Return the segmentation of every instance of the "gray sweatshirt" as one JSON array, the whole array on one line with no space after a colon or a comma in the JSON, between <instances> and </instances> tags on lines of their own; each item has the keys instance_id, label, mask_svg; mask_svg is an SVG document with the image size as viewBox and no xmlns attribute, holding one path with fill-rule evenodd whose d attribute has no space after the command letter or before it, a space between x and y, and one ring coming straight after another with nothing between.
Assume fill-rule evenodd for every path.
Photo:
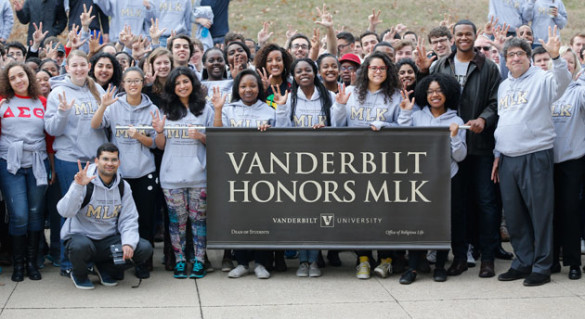
<instances>
[{"instance_id":1,"label":"gray sweatshirt","mask_svg":"<svg viewBox=\"0 0 585 319\"><path fill-rule=\"evenodd\" d=\"M291 102L291 94L289 93L286 104L278 106L276 110L276 127L311 127L317 124L327 125L326 117L322 110L320 93L315 87L315 89L310 99L306 97L302 89L298 88L297 93L297 101L295 109L295 113L291 122L292 103ZM330 110L331 124L332 127L336 127L340 123L335 123L333 119L343 117L336 114L340 112L345 113L345 109L340 105L335 103L335 93L327 91L330 95L332 103L333 103Z\"/></svg>"},{"instance_id":2,"label":"gray sweatshirt","mask_svg":"<svg viewBox=\"0 0 585 319\"><path fill-rule=\"evenodd\" d=\"M73 182L65 196L57 203L57 209L60 215L67 218L61 229L61 240L70 239L72 234L82 234L93 240L99 240L120 233L122 245L128 245L135 249L139 240L138 225L138 213L132 196L132 192L128 183L123 180L118 172L112 185L108 189L98 176L90 182L94 184L93 193L89 203L85 207L81 207L86 191L86 187ZM91 164L87 172L88 177L97 175L97 168L96 164ZM120 191L118 187L119 182L124 182L124 196L120 199Z\"/></svg>"},{"instance_id":3,"label":"gray sweatshirt","mask_svg":"<svg viewBox=\"0 0 585 319\"><path fill-rule=\"evenodd\" d=\"M526 0L489 0L489 9L488 20L494 17L494 22L497 17L498 21L497 26L502 26L506 24L510 26L509 32L515 32L517 28L523 24L523 15L526 8L525 4Z\"/></svg>"},{"instance_id":4,"label":"gray sweatshirt","mask_svg":"<svg viewBox=\"0 0 585 319\"><path fill-rule=\"evenodd\" d=\"M498 92L498 112L499 118L494 135L496 142L495 151L510 157L515 157L553 148L555 133L551 115L551 107L554 101L560 98L571 81L571 75L568 71L566 60L559 58L553 61L553 68L548 71L544 71L537 67L532 66L523 74L516 79L510 74L508 78L501 83Z\"/></svg>"},{"instance_id":5,"label":"gray sweatshirt","mask_svg":"<svg viewBox=\"0 0 585 319\"><path fill-rule=\"evenodd\" d=\"M254 104L250 106L245 105L241 100L224 105L222 112L222 123L224 127L238 127L255 128L263 124L268 124L274 126L276 122L276 114L275 110L264 102L259 100Z\"/></svg>"},{"instance_id":6,"label":"gray sweatshirt","mask_svg":"<svg viewBox=\"0 0 585 319\"><path fill-rule=\"evenodd\" d=\"M429 107L425 107L421 110L401 110L398 120L398 124L402 126L438 126L449 127L451 123L455 123L459 125L463 125L463 120L457 116L457 112L455 110L449 109L443 114L436 118L430 111ZM458 163L464 160L467 154L466 139L465 137L466 133L464 129L459 129L457 135L450 138L451 144L451 157L450 178L454 177L458 171Z\"/></svg>"},{"instance_id":7,"label":"gray sweatshirt","mask_svg":"<svg viewBox=\"0 0 585 319\"><path fill-rule=\"evenodd\" d=\"M166 189L193 188L198 187L206 187L206 145L197 140L188 137L188 125L209 127L213 126L214 112L213 108L207 104L202 114L196 117L189 111L186 116L176 121L166 120L165 126L178 126L185 127L185 129L165 129L166 142L160 171L161 188Z\"/></svg>"},{"instance_id":8,"label":"gray sweatshirt","mask_svg":"<svg viewBox=\"0 0 585 319\"><path fill-rule=\"evenodd\" d=\"M561 98L553 103L552 108L552 118L556 135L554 142L554 162L559 163L580 158L585 155L585 72L578 79L570 84Z\"/></svg>"},{"instance_id":9,"label":"gray sweatshirt","mask_svg":"<svg viewBox=\"0 0 585 319\"><path fill-rule=\"evenodd\" d=\"M118 101L112 104L105 110L101 126L110 128L112 135L112 142L120 148L120 166L119 171L124 178L139 178L155 171L154 155L149 149L137 140L128 136L128 129L116 129L116 126L152 126L152 117L151 112L155 113L158 109L145 94L142 94L142 102L137 106L131 106L127 101L127 95L123 93L118 95ZM154 142L155 133L152 128L147 130L140 130L143 134L152 138L153 143L151 147L153 150L156 146Z\"/></svg>"},{"instance_id":10,"label":"gray sweatshirt","mask_svg":"<svg viewBox=\"0 0 585 319\"><path fill-rule=\"evenodd\" d=\"M530 21L534 36L534 43L539 45L539 38L546 42L548 41L548 28L551 27L558 26L558 34L560 37L560 32L567 24L567 12L562 0L526 0L526 5L524 21L527 25ZM558 15L554 18L550 16L551 6L558 7Z\"/></svg>"},{"instance_id":11,"label":"gray sweatshirt","mask_svg":"<svg viewBox=\"0 0 585 319\"><path fill-rule=\"evenodd\" d=\"M159 29L167 28L163 35L169 37L173 30L178 34L185 34L191 37L192 21L192 5L191 0L153 0L159 20Z\"/></svg>"},{"instance_id":12,"label":"gray sweatshirt","mask_svg":"<svg viewBox=\"0 0 585 319\"><path fill-rule=\"evenodd\" d=\"M226 102L229 103L232 99L232 94L233 80L229 79L229 80L214 81L210 81L206 80L200 83L207 88L207 93L206 100L210 103L213 95L213 88L219 87L221 95L227 95Z\"/></svg>"},{"instance_id":13,"label":"gray sweatshirt","mask_svg":"<svg viewBox=\"0 0 585 319\"><path fill-rule=\"evenodd\" d=\"M93 0L106 15L110 17L110 41L114 42L118 41L120 32L123 31L125 25L129 25L133 35L142 35L149 38L150 19L156 18L156 7L153 3L153 1L149 1L151 5L149 10L143 5L143 1L137 0Z\"/></svg>"},{"instance_id":14,"label":"gray sweatshirt","mask_svg":"<svg viewBox=\"0 0 585 319\"><path fill-rule=\"evenodd\" d=\"M344 106L346 110L345 114L338 114L344 118L335 118L332 122L338 123L338 126L359 127L368 127L372 125L379 129L383 127L396 126L400 110L399 105L402 99L400 93L397 89L392 96L390 101L385 101L385 97L381 89L373 93L368 91L363 105L359 102L357 88L351 87L345 90L352 93ZM339 107L338 104L335 108Z\"/></svg>"},{"instance_id":15,"label":"gray sweatshirt","mask_svg":"<svg viewBox=\"0 0 585 319\"><path fill-rule=\"evenodd\" d=\"M83 161L89 160L95 157L96 150L99 146L107 141L104 129L92 129L90 125L93 115L99 106L99 101L96 101L86 85L82 87L76 85L72 83L68 75L50 78L50 83L52 90L47 99L47 110L45 116L45 129L47 133L56 137L52 147L56 152L55 156L59 159L64 161L75 162L79 159ZM75 99L75 102L72 108L66 111L59 110L59 95L65 92L68 103ZM97 84L95 84L100 96L104 94L104 90Z\"/></svg>"}]
</instances>

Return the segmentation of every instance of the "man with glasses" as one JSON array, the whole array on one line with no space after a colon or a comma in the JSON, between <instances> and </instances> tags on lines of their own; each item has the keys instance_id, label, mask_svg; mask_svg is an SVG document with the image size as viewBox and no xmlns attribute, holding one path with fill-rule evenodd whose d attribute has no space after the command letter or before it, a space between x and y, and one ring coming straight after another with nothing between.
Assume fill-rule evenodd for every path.
<instances>
[{"instance_id":1,"label":"man with glasses","mask_svg":"<svg viewBox=\"0 0 585 319\"><path fill-rule=\"evenodd\" d=\"M349 53L353 53L355 49L355 38L351 33L347 32L341 32L337 34L337 48L338 56L341 57Z\"/></svg>"},{"instance_id":2,"label":"man with glasses","mask_svg":"<svg viewBox=\"0 0 585 319\"><path fill-rule=\"evenodd\" d=\"M524 286L538 286L550 282L551 267L553 262L553 220L554 198L553 169L553 145L555 138L555 131L551 115L551 106L555 100L561 97L571 81L571 75L568 71L566 60L560 58L559 50L561 44L555 28L554 32L549 28L548 42L543 45L552 58L552 69L546 72L530 64L531 47L525 40L514 38L507 40L502 48L510 76L501 84L498 94L498 112L499 118L495 132L495 150L499 156L494 163L493 179L497 181L499 176L502 200L511 242L516 255L509 270L498 277L499 281L508 281L524 279Z\"/></svg>"},{"instance_id":3,"label":"man with glasses","mask_svg":"<svg viewBox=\"0 0 585 319\"><path fill-rule=\"evenodd\" d=\"M300 34L296 34L291 37L289 42L287 50L295 59L308 58L310 49L311 49L311 45L310 41L306 35Z\"/></svg>"},{"instance_id":4,"label":"man with glasses","mask_svg":"<svg viewBox=\"0 0 585 319\"><path fill-rule=\"evenodd\" d=\"M16 42L10 42L6 44L6 48L7 52L6 57L12 60L20 63L24 63L27 51L23 44L15 41ZM11 60L7 60L8 63Z\"/></svg>"},{"instance_id":5,"label":"man with glasses","mask_svg":"<svg viewBox=\"0 0 585 319\"><path fill-rule=\"evenodd\" d=\"M453 45L452 35L448 28L444 26L439 26L441 27L436 27L431 30L428 35L428 39L431 45L432 50L437 56L437 60L450 55L452 51L451 49L452 43Z\"/></svg>"},{"instance_id":6,"label":"man with glasses","mask_svg":"<svg viewBox=\"0 0 585 319\"><path fill-rule=\"evenodd\" d=\"M358 56L352 53L348 53L341 57L339 61L340 65L340 78L346 87L350 85L354 85L356 78L356 73L360 65L360 60Z\"/></svg>"},{"instance_id":7,"label":"man with glasses","mask_svg":"<svg viewBox=\"0 0 585 319\"><path fill-rule=\"evenodd\" d=\"M490 51L492 46L489 40L486 36L483 35L479 35L475 41L475 42L474 46L476 50L483 54L486 57L490 59L491 55Z\"/></svg>"}]
</instances>

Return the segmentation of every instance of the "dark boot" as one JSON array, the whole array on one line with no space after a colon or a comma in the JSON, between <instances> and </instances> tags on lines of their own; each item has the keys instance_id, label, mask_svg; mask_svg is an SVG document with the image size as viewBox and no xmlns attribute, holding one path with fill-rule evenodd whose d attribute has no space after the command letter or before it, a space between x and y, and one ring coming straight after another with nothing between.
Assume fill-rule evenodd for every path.
<instances>
[{"instance_id":1,"label":"dark boot","mask_svg":"<svg viewBox=\"0 0 585 319\"><path fill-rule=\"evenodd\" d=\"M38 269L37 260L39 245L40 231L35 232L29 232L27 242L27 254L26 269L28 276L30 280L42 280L41 274Z\"/></svg>"},{"instance_id":2,"label":"dark boot","mask_svg":"<svg viewBox=\"0 0 585 319\"><path fill-rule=\"evenodd\" d=\"M16 282L20 282L24 280L24 265L26 246L26 234L21 236L12 236L11 241L12 239L13 261L13 273L11 279Z\"/></svg>"}]
</instances>

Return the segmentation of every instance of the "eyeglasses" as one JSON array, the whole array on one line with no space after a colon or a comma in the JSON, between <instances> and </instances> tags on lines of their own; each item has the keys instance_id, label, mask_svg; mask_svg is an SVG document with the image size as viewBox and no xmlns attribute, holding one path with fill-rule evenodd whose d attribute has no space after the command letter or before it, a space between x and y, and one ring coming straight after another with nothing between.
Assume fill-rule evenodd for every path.
<instances>
[{"instance_id":1,"label":"eyeglasses","mask_svg":"<svg viewBox=\"0 0 585 319\"><path fill-rule=\"evenodd\" d=\"M307 50L309 48L308 45L304 44L300 45L298 44L294 44L296 45L292 45L292 48L296 50L300 48L304 50Z\"/></svg>"},{"instance_id":2,"label":"eyeglasses","mask_svg":"<svg viewBox=\"0 0 585 319\"><path fill-rule=\"evenodd\" d=\"M436 90L427 90L427 95L440 94L444 93L439 89Z\"/></svg>"},{"instance_id":3,"label":"eyeglasses","mask_svg":"<svg viewBox=\"0 0 585 319\"><path fill-rule=\"evenodd\" d=\"M341 44L337 46L338 51L340 51L344 49L346 47L351 45L351 43L349 44Z\"/></svg>"},{"instance_id":4,"label":"eyeglasses","mask_svg":"<svg viewBox=\"0 0 585 319\"><path fill-rule=\"evenodd\" d=\"M126 80L124 81L125 83L130 85L134 84L134 85L142 83L144 81L141 79L135 79L131 80Z\"/></svg>"},{"instance_id":5,"label":"eyeglasses","mask_svg":"<svg viewBox=\"0 0 585 319\"><path fill-rule=\"evenodd\" d=\"M449 38L446 37L442 38L431 40L431 45L434 45L448 41L448 39Z\"/></svg>"},{"instance_id":6,"label":"eyeglasses","mask_svg":"<svg viewBox=\"0 0 585 319\"><path fill-rule=\"evenodd\" d=\"M353 66L341 66L340 70L343 71L348 71L352 72L356 70L357 69Z\"/></svg>"},{"instance_id":7,"label":"eyeglasses","mask_svg":"<svg viewBox=\"0 0 585 319\"><path fill-rule=\"evenodd\" d=\"M474 48L478 50L489 51L491 47L489 46L478 46Z\"/></svg>"},{"instance_id":8,"label":"eyeglasses","mask_svg":"<svg viewBox=\"0 0 585 319\"><path fill-rule=\"evenodd\" d=\"M368 66L368 69L374 72L379 72L377 71L383 72L387 70L389 68L386 66Z\"/></svg>"},{"instance_id":9,"label":"eyeglasses","mask_svg":"<svg viewBox=\"0 0 585 319\"><path fill-rule=\"evenodd\" d=\"M509 52L506 54L507 58L514 58L514 56L523 57L527 55L528 54L524 51L520 50L521 51Z\"/></svg>"}]
</instances>

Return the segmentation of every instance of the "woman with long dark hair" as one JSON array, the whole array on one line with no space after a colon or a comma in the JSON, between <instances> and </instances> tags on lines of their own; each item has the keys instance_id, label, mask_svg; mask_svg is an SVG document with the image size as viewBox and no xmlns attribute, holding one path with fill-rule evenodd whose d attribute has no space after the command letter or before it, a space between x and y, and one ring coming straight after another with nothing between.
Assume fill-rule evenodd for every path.
<instances>
[{"instance_id":1,"label":"woman with long dark hair","mask_svg":"<svg viewBox=\"0 0 585 319\"><path fill-rule=\"evenodd\" d=\"M288 81L288 77L290 73L291 67L293 60L291 56L284 48L274 44L266 44L256 54L254 62L256 69L261 76L263 84L264 93L266 97L266 103L276 109L276 105L274 102L274 93L273 86L278 87L281 93L283 93L290 90L291 85Z\"/></svg>"},{"instance_id":2,"label":"woman with long dark hair","mask_svg":"<svg viewBox=\"0 0 585 319\"><path fill-rule=\"evenodd\" d=\"M89 76L93 78L105 91L110 84L118 88L120 87L120 83L122 75L122 69L119 63L116 58L112 55L104 52L100 52L92 56L90 60L91 67L89 72Z\"/></svg>"}]
</instances>

